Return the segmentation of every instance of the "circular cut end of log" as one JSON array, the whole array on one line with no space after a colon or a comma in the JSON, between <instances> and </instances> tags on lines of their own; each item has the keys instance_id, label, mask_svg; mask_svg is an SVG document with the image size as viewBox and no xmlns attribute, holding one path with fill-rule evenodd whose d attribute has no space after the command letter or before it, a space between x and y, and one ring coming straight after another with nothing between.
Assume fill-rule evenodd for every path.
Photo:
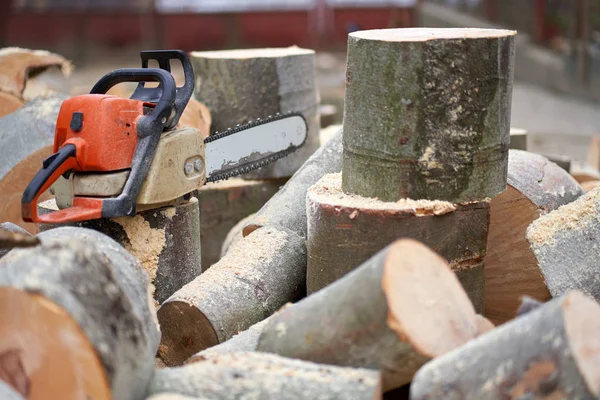
<instances>
[{"instance_id":1,"label":"circular cut end of log","mask_svg":"<svg viewBox=\"0 0 600 400\"><path fill-rule=\"evenodd\" d=\"M444 259L419 242L411 239L400 239L391 246L385 262L382 284L389 308L387 322L391 329L408 342L422 355L434 358L458 347L477 336L480 324L473 306L455 274L451 270Z\"/></svg>"},{"instance_id":2,"label":"circular cut end of log","mask_svg":"<svg viewBox=\"0 0 600 400\"><path fill-rule=\"evenodd\" d=\"M1 287L0 292L0 357L0 379L6 382L27 399L111 399L111 393L103 366L92 345L79 326L61 307L43 296L9 287Z\"/></svg>"},{"instance_id":3,"label":"circular cut end of log","mask_svg":"<svg viewBox=\"0 0 600 400\"><path fill-rule=\"evenodd\" d=\"M162 339L159 349L159 355L167 366L173 366L182 365L187 359L191 355L195 354L200 351L218 344L218 338L211 323L201 311L193 305L180 301L167 301L157 310L157 316L160 323L162 335Z\"/></svg>"},{"instance_id":4,"label":"circular cut end of log","mask_svg":"<svg viewBox=\"0 0 600 400\"><path fill-rule=\"evenodd\" d=\"M415 42L432 40L465 39L475 39L480 38L484 39L497 38L516 35L517 31L498 29L462 28L404 28L400 29L384 29L366 30L350 33L349 36L354 38L372 40L377 40L393 42Z\"/></svg>"},{"instance_id":5,"label":"circular cut end of log","mask_svg":"<svg viewBox=\"0 0 600 400\"><path fill-rule=\"evenodd\" d=\"M308 49L304 49L294 46L283 48L268 48L246 49L225 50L219 51L193 52L189 53L191 57L211 58L222 60L227 59L238 60L242 60L256 58L277 58L307 54L315 54L314 50Z\"/></svg>"},{"instance_id":6,"label":"circular cut end of log","mask_svg":"<svg viewBox=\"0 0 600 400\"><path fill-rule=\"evenodd\" d=\"M573 291L567 295L567 299L563 304L563 317L565 329L568 340L573 356L581 374L583 376L588 388L593 394L595 398L599 396L600 392L600 341L597 340L597 336L600 331L600 305L592 299L581 292Z\"/></svg>"}]
</instances>

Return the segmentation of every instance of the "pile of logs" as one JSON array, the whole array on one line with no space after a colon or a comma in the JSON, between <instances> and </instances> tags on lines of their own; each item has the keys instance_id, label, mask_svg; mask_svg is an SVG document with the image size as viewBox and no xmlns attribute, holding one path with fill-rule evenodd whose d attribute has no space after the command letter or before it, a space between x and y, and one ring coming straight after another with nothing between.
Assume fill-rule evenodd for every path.
<instances>
[{"instance_id":1,"label":"pile of logs","mask_svg":"<svg viewBox=\"0 0 600 400\"><path fill-rule=\"evenodd\" d=\"M600 187L585 191L569 169L526 149L525 132L509 129L516 32L505 29L419 29L362 30L349 35L343 126L320 144L313 51L298 48L192 53L199 85L195 96L210 108L214 128L242 123L254 115L298 109L308 118L312 139L304 153L240 180L201 190L189 203L120 219L91 221L66 227L44 226L36 236L8 222L0 226L0 397L10 399L68 398L119 399L376 399L380 398L441 399L592 399L600 397L600 304L600 285L595 268L600 255ZM212 264L201 266L199 232L209 236L219 220L205 224L203 217L219 207L233 207L239 197L263 198L228 215L226 240Z\"/></svg>"}]
</instances>

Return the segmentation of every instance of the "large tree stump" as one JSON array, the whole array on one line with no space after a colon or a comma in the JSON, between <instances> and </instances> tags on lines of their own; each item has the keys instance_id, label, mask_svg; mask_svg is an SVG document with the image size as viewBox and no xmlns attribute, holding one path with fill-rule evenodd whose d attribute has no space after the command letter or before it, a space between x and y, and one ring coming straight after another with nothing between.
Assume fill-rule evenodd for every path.
<instances>
[{"instance_id":1,"label":"large tree stump","mask_svg":"<svg viewBox=\"0 0 600 400\"><path fill-rule=\"evenodd\" d=\"M574 200L583 194L581 187L567 172L541 155L518 150L510 150L509 159L507 190L492 199L490 224L485 261L486 288L485 293L485 315L498 325L513 318L520 303L520 297L525 295L546 302L551 297L538 266L537 261L526 239L526 231L529 225L540 216Z\"/></svg>"},{"instance_id":2,"label":"large tree stump","mask_svg":"<svg viewBox=\"0 0 600 400\"><path fill-rule=\"evenodd\" d=\"M376 197L383 201L396 201L401 198L445 200L457 203L493 197L505 190L508 156L515 31L483 29L446 29L414 28L360 31L349 34L344 117L343 192L368 197Z\"/></svg>"},{"instance_id":3,"label":"large tree stump","mask_svg":"<svg viewBox=\"0 0 600 400\"><path fill-rule=\"evenodd\" d=\"M33 223L25 223L21 216L21 199L24 190L42 166L42 161L52 154L56 120L61 105L66 96L62 95L52 94L35 99L13 113L0 118L0 172L0 193L2 197L0 204L0 221L14 223L33 233L38 233L37 225ZM51 198L47 192L41 195L40 200L45 200Z\"/></svg>"},{"instance_id":4,"label":"large tree stump","mask_svg":"<svg viewBox=\"0 0 600 400\"><path fill-rule=\"evenodd\" d=\"M257 179L290 177L309 157L319 146L319 131L320 127L318 106L319 100L318 90L316 84L315 51L294 47L284 48L231 50L204 52L192 52L189 57L194 66L197 83L195 97L212 111L212 131L222 131L250 121L289 111L298 111L303 114L308 124L308 135L304 146L292 154L256 171L243 175L247 178Z\"/></svg>"},{"instance_id":5,"label":"large tree stump","mask_svg":"<svg viewBox=\"0 0 600 400\"><path fill-rule=\"evenodd\" d=\"M258 228L266 226L278 226L286 228L296 233L299 237L306 238L307 234L306 194L309 187L316 183L322 176L328 173L340 172L342 167L342 130L340 130L305 162L302 166L272 198L257 212L255 216L243 229L243 235L247 236Z\"/></svg>"},{"instance_id":6,"label":"large tree stump","mask_svg":"<svg viewBox=\"0 0 600 400\"><path fill-rule=\"evenodd\" d=\"M441 356L422 367L415 376L411 385L411 400L446 399L450 400L533 399L597 399L600 394L600 341L597 333L600 329L600 305L576 290L554 300L466 344L457 350Z\"/></svg>"},{"instance_id":7,"label":"large tree stump","mask_svg":"<svg viewBox=\"0 0 600 400\"><path fill-rule=\"evenodd\" d=\"M381 398L381 380L379 371L367 369L345 368L289 359L271 354L247 352L235 352L226 354L207 354L193 363L180 368L164 369L157 371L149 387L149 394L166 393L178 393L189 396L205 396L212 399L262 398L267 399L312 399L335 400L358 399L372 400Z\"/></svg>"},{"instance_id":8,"label":"large tree stump","mask_svg":"<svg viewBox=\"0 0 600 400\"><path fill-rule=\"evenodd\" d=\"M454 204L443 201L417 200L403 199L397 202L384 202L373 199L342 193L342 176L338 173L326 175L307 191L308 232L307 293L314 293L345 275L395 240L404 237L418 240L445 258L465 288L477 311L483 312L484 286L485 282L483 258L485 254L489 221L489 200L464 204Z\"/></svg>"},{"instance_id":9,"label":"large tree stump","mask_svg":"<svg viewBox=\"0 0 600 400\"><path fill-rule=\"evenodd\" d=\"M161 304L172 294L199 275L201 271L200 220L198 202L193 196L190 200L179 205L143 211L132 217L105 218L64 224L41 224L39 228L43 231L51 230L59 226L77 226L96 230L112 238L118 242L138 259L148 274L151 291L157 304ZM39 204L39 213L43 214L58 209L54 199Z\"/></svg>"},{"instance_id":10,"label":"large tree stump","mask_svg":"<svg viewBox=\"0 0 600 400\"><path fill-rule=\"evenodd\" d=\"M202 263L204 271L220 259L221 248L226 237L231 228L242 219L259 210L285 183L285 179L257 181L250 181L239 178L231 178L225 181L214 183L209 183L200 189L196 194L199 200L200 214L200 225L202 229L200 233L202 252Z\"/></svg>"},{"instance_id":11,"label":"large tree stump","mask_svg":"<svg viewBox=\"0 0 600 400\"><path fill-rule=\"evenodd\" d=\"M260 229L237 243L225 256L204 273L171 296L158 310L158 318L161 326L162 338L159 354L167 366L181 365L188 358L199 351L224 341L269 316L286 303L300 299L305 294L306 254L304 240L290 231L280 228L266 227Z\"/></svg>"},{"instance_id":12,"label":"large tree stump","mask_svg":"<svg viewBox=\"0 0 600 400\"><path fill-rule=\"evenodd\" d=\"M42 245L32 249L14 249L0 260L0 353L16 352L29 383L31 398L103 398L136 399L143 398L146 386L151 378L160 335L158 325L151 306L146 274L137 260L112 239L93 230L69 227L63 227L39 234Z\"/></svg>"},{"instance_id":13,"label":"large tree stump","mask_svg":"<svg viewBox=\"0 0 600 400\"><path fill-rule=\"evenodd\" d=\"M526 235L550 293L554 297L560 296L570 290L579 290L600 301L600 281L598 277L598 261L600 257L600 247L597 243L600 239L600 221L597 217L600 213L600 187L593 189L576 200L557 209L537 219L528 227Z\"/></svg>"},{"instance_id":14,"label":"large tree stump","mask_svg":"<svg viewBox=\"0 0 600 400\"><path fill-rule=\"evenodd\" d=\"M444 260L425 246L411 239L403 239L395 242L379 252L365 263L341 279L273 316L264 328L259 338L258 351L276 353L283 356L334 365L381 369L384 391L399 387L411 381L413 375L423 363L464 344L478 334L479 325L474 308L455 275Z\"/></svg>"}]
</instances>

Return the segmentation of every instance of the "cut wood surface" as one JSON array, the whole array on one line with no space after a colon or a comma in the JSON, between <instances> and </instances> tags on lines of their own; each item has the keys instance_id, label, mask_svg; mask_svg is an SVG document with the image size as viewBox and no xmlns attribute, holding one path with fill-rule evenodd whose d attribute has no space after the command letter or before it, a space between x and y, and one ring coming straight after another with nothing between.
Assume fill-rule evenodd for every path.
<instances>
[{"instance_id":1,"label":"cut wood surface","mask_svg":"<svg viewBox=\"0 0 600 400\"><path fill-rule=\"evenodd\" d=\"M152 374L160 335L157 322L151 307L147 276L138 261L115 241L96 231L81 228L63 227L40 233L38 236L43 245L30 249L14 249L0 260L1 315L0 353L9 350L18 352L31 383L31 391L39 394L40 398L69 398L65 395L52 396L46 391L57 390L53 393L74 393L76 398L103 398L109 387L112 398L125 399L141 399ZM99 372L94 355L98 357L103 368ZM103 379L108 385L102 386Z\"/></svg>"},{"instance_id":2,"label":"cut wood surface","mask_svg":"<svg viewBox=\"0 0 600 400\"><path fill-rule=\"evenodd\" d=\"M574 200L583 194L581 187L568 173L541 155L519 150L510 150L509 159L507 191L492 198L490 224L485 261L485 315L498 325L513 318L519 305L521 296L530 296L542 301L548 301L551 297L535 257L526 238L526 230L531 223L542 215Z\"/></svg>"},{"instance_id":3,"label":"cut wood surface","mask_svg":"<svg viewBox=\"0 0 600 400\"><path fill-rule=\"evenodd\" d=\"M265 227L254 232L240 241L219 261L197 278L172 295L158 310L158 318L161 326L162 338L159 354L167 366L180 365L191 356L204 349L225 341L254 324L268 317L287 302L293 302L303 297L305 293L306 265L306 252L304 240L292 232L283 228Z\"/></svg>"},{"instance_id":4,"label":"cut wood surface","mask_svg":"<svg viewBox=\"0 0 600 400\"><path fill-rule=\"evenodd\" d=\"M411 381L413 375L422 364L462 345L476 336L479 328L476 313L467 295L445 260L422 244L410 239L400 239L382 250L359 267L331 285L291 306L271 318L260 335L257 350L325 364L381 369L384 391L399 387Z\"/></svg>"},{"instance_id":5,"label":"cut wood surface","mask_svg":"<svg viewBox=\"0 0 600 400\"><path fill-rule=\"evenodd\" d=\"M148 275L150 283L150 288L157 305L163 302L172 294L196 277L201 274L200 220L198 202L193 196L190 200L179 205L143 211L132 217L105 218L65 224L43 224L39 226L42 231L50 230L60 226L78 226L98 231L114 239L138 259ZM57 209L54 199L39 204L39 214L43 214Z\"/></svg>"},{"instance_id":6,"label":"cut wood surface","mask_svg":"<svg viewBox=\"0 0 600 400\"><path fill-rule=\"evenodd\" d=\"M316 183L322 176L328 173L340 172L342 165L342 132L340 129L333 137L319 148L269 201L257 212L255 216L243 229L243 235L247 236L255 230L264 226L280 226L288 229L305 239L307 234L306 194L309 187Z\"/></svg>"},{"instance_id":7,"label":"cut wood surface","mask_svg":"<svg viewBox=\"0 0 600 400\"><path fill-rule=\"evenodd\" d=\"M178 393L189 396L202 396L213 399L239 399L243 398L254 399L309 399L336 400L359 399L372 400L381 398L381 380L379 371L370 369L344 368L285 358L272 354L248 352L236 352L225 354L208 354L191 364L177 368L168 368L157 371L149 387L148 394L167 393Z\"/></svg>"},{"instance_id":8,"label":"cut wood surface","mask_svg":"<svg viewBox=\"0 0 600 400\"><path fill-rule=\"evenodd\" d=\"M24 105L24 101L18 97L4 92L0 92L0 118L15 111Z\"/></svg>"},{"instance_id":9,"label":"cut wood surface","mask_svg":"<svg viewBox=\"0 0 600 400\"><path fill-rule=\"evenodd\" d=\"M344 194L342 190L342 176L338 173L326 175L307 191L308 232L307 293L314 293L345 275L395 240L401 238L412 238L426 245L445 259L461 281L478 312L483 312L484 286L485 282L483 259L485 255L489 221L489 200L464 204L454 204L443 201L417 200L403 199L396 202L385 202L370 198Z\"/></svg>"},{"instance_id":10,"label":"cut wood surface","mask_svg":"<svg viewBox=\"0 0 600 400\"><path fill-rule=\"evenodd\" d=\"M508 156L512 89L514 70L514 31L489 29L443 28L411 28L358 31L349 34L348 41L344 119L343 192L368 197L376 197L384 201L396 201L402 198L444 200L458 203L491 197L505 191Z\"/></svg>"},{"instance_id":11,"label":"cut wood surface","mask_svg":"<svg viewBox=\"0 0 600 400\"><path fill-rule=\"evenodd\" d=\"M21 199L23 191L42 166L42 161L52 153L52 145L54 141L55 125L60 106L66 97L62 95L48 95L31 101L13 113L0 118L0 171L0 193L2 197L0 204L0 222L12 222L23 227L32 233L37 233L37 228L35 224L24 223L21 218ZM43 199L49 198L45 193Z\"/></svg>"},{"instance_id":12,"label":"cut wood surface","mask_svg":"<svg viewBox=\"0 0 600 400\"><path fill-rule=\"evenodd\" d=\"M194 99L190 99L187 104L179 120L178 127L182 128L185 127L189 127L197 129L201 132L203 137L205 138L210 135L211 117L209 109L202 103Z\"/></svg>"},{"instance_id":13,"label":"cut wood surface","mask_svg":"<svg viewBox=\"0 0 600 400\"><path fill-rule=\"evenodd\" d=\"M564 205L534 221L528 228L526 233L528 241L535 256L549 291L553 297L558 297L570 290L579 290L600 301L600 283L597 272L600 248L597 244L600 239L600 187L594 189L568 204Z\"/></svg>"},{"instance_id":14,"label":"cut wood surface","mask_svg":"<svg viewBox=\"0 0 600 400\"><path fill-rule=\"evenodd\" d=\"M219 182L205 184L196 194L199 201L200 215L202 258L203 271L220 259L221 248L226 237L231 228L242 219L258 211L287 181L283 179L256 181L245 180L237 177Z\"/></svg>"},{"instance_id":15,"label":"cut wood surface","mask_svg":"<svg viewBox=\"0 0 600 400\"><path fill-rule=\"evenodd\" d=\"M415 376L411 385L411 400L440 399L456 400L529 399L597 399L600 394L600 343L597 333L600 328L600 305L580 292L572 291L550 302L471 341L455 351L445 354L423 366Z\"/></svg>"},{"instance_id":16,"label":"cut wood surface","mask_svg":"<svg viewBox=\"0 0 600 400\"><path fill-rule=\"evenodd\" d=\"M190 59L193 64L197 82L195 98L207 105L212 115L212 132L223 131L259 118L264 119L271 115L293 111L302 112L308 124L308 135L304 146L292 154L256 171L243 175L250 179L281 178L290 177L319 146L319 131L320 127L318 106L319 98L316 82L315 51L294 46L285 48L249 49L200 52L190 52Z\"/></svg>"}]
</instances>

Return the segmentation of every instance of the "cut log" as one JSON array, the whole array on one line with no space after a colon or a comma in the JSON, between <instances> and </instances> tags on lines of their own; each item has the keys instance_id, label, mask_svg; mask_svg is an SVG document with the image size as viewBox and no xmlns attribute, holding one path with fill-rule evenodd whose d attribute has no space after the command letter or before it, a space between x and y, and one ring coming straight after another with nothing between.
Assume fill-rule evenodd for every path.
<instances>
[{"instance_id":1,"label":"cut log","mask_svg":"<svg viewBox=\"0 0 600 400\"><path fill-rule=\"evenodd\" d=\"M255 217L255 213L253 213L244 218L237 223L228 233L225 238L222 245L219 259L225 256L230 247L239 241L244 237L242 233L243 228Z\"/></svg>"},{"instance_id":2,"label":"cut log","mask_svg":"<svg viewBox=\"0 0 600 400\"><path fill-rule=\"evenodd\" d=\"M513 75L515 31L484 29L449 29L414 28L359 31L349 34L344 117L343 189L345 193L378 198L383 201L396 201L402 198L444 200L458 203L483 199L504 192L506 184Z\"/></svg>"},{"instance_id":3,"label":"cut log","mask_svg":"<svg viewBox=\"0 0 600 400\"><path fill-rule=\"evenodd\" d=\"M162 338L159 354L167 366L180 365L191 356L202 350L225 341L254 324L268 317L285 304L299 299L305 295L306 263L306 251L304 241L292 232L281 228L266 227L260 229L237 243L225 256L204 273L171 296L158 310L158 318L161 326Z\"/></svg>"},{"instance_id":4,"label":"cut log","mask_svg":"<svg viewBox=\"0 0 600 400\"><path fill-rule=\"evenodd\" d=\"M307 191L308 232L307 293L312 294L339 279L395 240L403 237L418 240L446 259L466 290L477 311L483 313L484 288L485 280L483 259L485 255L489 220L489 200L464 204L454 204L443 201L417 200L404 199L397 202L383 202L375 199L342 193L342 176L338 173L326 175Z\"/></svg>"},{"instance_id":5,"label":"cut log","mask_svg":"<svg viewBox=\"0 0 600 400\"><path fill-rule=\"evenodd\" d=\"M33 100L13 113L0 118L0 182L0 192L4 198L0 205L0 221L6 221L14 223L26 229L32 233L37 233L36 224L24 223L21 218L21 199L23 191L42 166L42 161L52 153L56 120L60 106L66 97L62 95L50 95ZM50 197L44 193L40 199L44 200Z\"/></svg>"},{"instance_id":6,"label":"cut log","mask_svg":"<svg viewBox=\"0 0 600 400\"><path fill-rule=\"evenodd\" d=\"M590 180L581 183L581 186L585 194L586 193L590 191L600 185L600 180Z\"/></svg>"},{"instance_id":7,"label":"cut log","mask_svg":"<svg viewBox=\"0 0 600 400\"><path fill-rule=\"evenodd\" d=\"M339 130L333 137L311 156L286 184L258 211L253 219L243 228L243 235L247 236L258 228L266 226L279 226L290 230L305 240L307 233L306 194L309 187L316 183L323 176L328 173L340 172L342 165L342 130Z\"/></svg>"},{"instance_id":8,"label":"cut log","mask_svg":"<svg viewBox=\"0 0 600 400\"><path fill-rule=\"evenodd\" d=\"M30 382L31 398L99 398L138 399L143 396L154 369L154 360L160 337L159 328L150 303L147 276L138 261L115 241L95 231L81 228L63 227L39 234L42 245L32 249L14 249L0 260L0 352L16 351Z\"/></svg>"},{"instance_id":9,"label":"cut log","mask_svg":"<svg viewBox=\"0 0 600 400\"><path fill-rule=\"evenodd\" d=\"M597 244L600 239L600 221L597 217L600 213L600 187L592 190L571 203L565 205L535 220L527 229L526 236L542 273L550 294L554 297L560 296L570 290L580 290L600 302L600 283L597 272L600 248Z\"/></svg>"},{"instance_id":10,"label":"cut log","mask_svg":"<svg viewBox=\"0 0 600 400\"><path fill-rule=\"evenodd\" d=\"M200 233L202 252L202 261L204 271L220 259L220 254L223 243L229 230L242 219L259 210L285 183L285 179L257 181L251 181L238 178L231 178L225 181L214 183L209 183L195 193L199 201L200 213L200 225L202 229Z\"/></svg>"},{"instance_id":11,"label":"cut log","mask_svg":"<svg viewBox=\"0 0 600 400\"><path fill-rule=\"evenodd\" d=\"M381 398L381 381L379 371L367 369L345 368L289 359L271 354L247 352L235 352L226 354L209 354L192 364L182 367L156 371L148 391L151 395L161 393L178 393L189 396L203 396L213 399L239 399L243 398L286 399L323 399L334 400L359 399L372 400Z\"/></svg>"},{"instance_id":12,"label":"cut log","mask_svg":"<svg viewBox=\"0 0 600 400\"><path fill-rule=\"evenodd\" d=\"M485 315L496 324L501 324L513 318L520 303L521 296L529 296L541 301L547 301L551 297L538 266L537 261L526 239L526 228L540 216L574 200L583 194L581 187L568 173L541 155L519 150L510 150L509 159L507 191L492 198L490 224L485 261L486 288L485 293Z\"/></svg>"},{"instance_id":13,"label":"cut log","mask_svg":"<svg viewBox=\"0 0 600 400\"><path fill-rule=\"evenodd\" d=\"M18 247L33 247L39 244L39 239L20 227L9 222L0 223L0 259L13 248Z\"/></svg>"},{"instance_id":14,"label":"cut log","mask_svg":"<svg viewBox=\"0 0 600 400\"><path fill-rule=\"evenodd\" d=\"M211 116L210 112L206 106L200 102L194 99L190 99L187 104L179 120L178 126L179 128L188 127L194 128L199 130L205 139L210 134Z\"/></svg>"},{"instance_id":15,"label":"cut log","mask_svg":"<svg viewBox=\"0 0 600 400\"><path fill-rule=\"evenodd\" d=\"M172 294L196 277L201 273L200 222L198 200L193 196L190 200L179 205L140 212L134 217L123 217L108 219L100 219L64 224L41 224L39 228L43 231L51 230L59 226L77 226L96 230L112 238L118 242L138 259L149 276L151 291L158 306ZM53 199L40 204L38 208L40 215L58 209Z\"/></svg>"},{"instance_id":16,"label":"cut log","mask_svg":"<svg viewBox=\"0 0 600 400\"><path fill-rule=\"evenodd\" d=\"M378 369L382 370L383 390L387 391L409 383L417 369L427 361L462 345L476 336L479 328L474 308L456 276L441 257L422 244L410 239L400 239L382 250L358 268L324 289L311 295L271 318L260 335L257 350L315 362L334 365Z\"/></svg>"},{"instance_id":17,"label":"cut log","mask_svg":"<svg viewBox=\"0 0 600 400\"><path fill-rule=\"evenodd\" d=\"M443 355L422 367L416 375L411 385L411 400L445 399L450 400L535 399L597 399L600 393L600 342L597 333L600 328L600 306L580 292L570 292L466 344L454 352Z\"/></svg>"},{"instance_id":18,"label":"cut log","mask_svg":"<svg viewBox=\"0 0 600 400\"><path fill-rule=\"evenodd\" d=\"M24 101L17 97L13 95L4 92L0 92L0 117L2 117L16 111L18 109L24 105Z\"/></svg>"},{"instance_id":19,"label":"cut log","mask_svg":"<svg viewBox=\"0 0 600 400\"><path fill-rule=\"evenodd\" d=\"M313 50L294 47L283 48L231 50L190 53L190 59L194 66L197 84L195 97L208 106L212 114L212 131L222 131L253 120L291 111L297 111L303 114L308 124L308 137L303 147L285 158L244 176L249 179L282 178L291 177L319 146L319 131L320 127L318 106L319 100L318 90L316 85L315 54Z\"/></svg>"}]
</instances>

